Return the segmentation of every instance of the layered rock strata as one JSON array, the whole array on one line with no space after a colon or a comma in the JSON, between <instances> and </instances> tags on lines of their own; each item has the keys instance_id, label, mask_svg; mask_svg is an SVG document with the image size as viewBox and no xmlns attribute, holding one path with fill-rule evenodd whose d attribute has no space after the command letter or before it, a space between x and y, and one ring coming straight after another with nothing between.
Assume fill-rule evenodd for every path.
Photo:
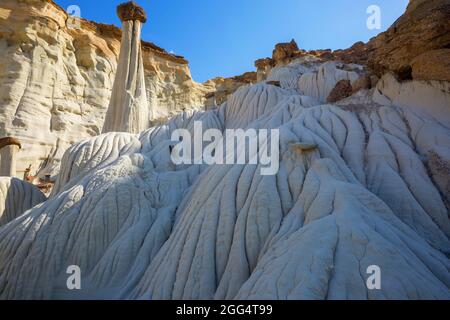
<instances>
[{"instance_id":1,"label":"layered rock strata","mask_svg":"<svg viewBox=\"0 0 450 320\"><path fill-rule=\"evenodd\" d=\"M69 18L67 13L50 0L1 0L0 5L0 137L11 136L19 138L23 146L17 157L17 176L22 177L24 170L32 165L32 174L42 176L48 173L57 174L61 157L70 145L81 139L100 134L111 95L112 88L117 68L120 45L122 34L119 28L82 19ZM153 116L152 121L156 123L164 121L182 111L202 108L208 89L192 80L188 63L183 57L173 55L149 42L142 42L142 51L148 104Z\"/></svg>"}]
</instances>

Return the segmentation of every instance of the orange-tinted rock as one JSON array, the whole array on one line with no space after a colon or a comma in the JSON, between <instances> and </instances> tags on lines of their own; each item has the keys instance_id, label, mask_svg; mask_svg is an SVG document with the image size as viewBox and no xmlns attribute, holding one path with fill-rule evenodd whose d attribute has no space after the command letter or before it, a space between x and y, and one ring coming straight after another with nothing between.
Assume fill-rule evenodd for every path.
<instances>
[{"instance_id":1,"label":"orange-tinted rock","mask_svg":"<svg viewBox=\"0 0 450 320\"><path fill-rule=\"evenodd\" d=\"M247 72L243 74L238 76L237 76L230 78L233 80L241 83L245 83L249 84L256 83L257 79L257 73L255 72Z\"/></svg>"},{"instance_id":2,"label":"orange-tinted rock","mask_svg":"<svg viewBox=\"0 0 450 320\"><path fill-rule=\"evenodd\" d=\"M366 65L379 77L388 72L394 73L399 80L435 80L450 81L450 0L411 0L405 13L386 31L371 39L368 43L358 42L351 47L347 49L333 51L329 50L317 50L307 51L299 49L294 40L289 43L283 43L277 44L274 50L272 59L268 58L257 60L255 64L258 70L258 81L264 80L269 71L276 65L286 64L297 58L311 55L326 61L336 60L346 63L352 63Z\"/></svg>"},{"instance_id":3,"label":"orange-tinted rock","mask_svg":"<svg viewBox=\"0 0 450 320\"><path fill-rule=\"evenodd\" d=\"M263 58L265 59L260 59L255 61L255 66L257 69L257 81L262 81L266 79L268 74L270 71L275 65L276 64L274 60L270 58Z\"/></svg>"},{"instance_id":4,"label":"orange-tinted rock","mask_svg":"<svg viewBox=\"0 0 450 320\"><path fill-rule=\"evenodd\" d=\"M349 80L341 80L336 83L336 85L329 95L327 99L328 104L329 103L333 103L348 97L351 96L353 91L352 86Z\"/></svg>"},{"instance_id":5,"label":"orange-tinted rock","mask_svg":"<svg viewBox=\"0 0 450 320\"><path fill-rule=\"evenodd\" d=\"M319 52L318 56L321 58L326 60L330 60L334 59L334 56L331 50L325 50L321 52Z\"/></svg>"},{"instance_id":6,"label":"orange-tinted rock","mask_svg":"<svg viewBox=\"0 0 450 320\"><path fill-rule=\"evenodd\" d=\"M119 17L122 22L127 21L139 21L145 24L147 20L147 16L143 8L138 5L133 1L129 1L131 2L124 3L118 6L117 9L117 13Z\"/></svg>"},{"instance_id":7,"label":"orange-tinted rock","mask_svg":"<svg viewBox=\"0 0 450 320\"><path fill-rule=\"evenodd\" d=\"M281 85L280 81L267 81L266 84L275 86L280 87L281 87Z\"/></svg>"},{"instance_id":8,"label":"orange-tinted rock","mask_svg":"<svg viewBox=\"0 0 450 320\"><path fill-rule=\"evenodd\" d=\"M268 67L273 67L275 65L275 61L273 59L269 58L262 58L264 59L259 59L255 61L255 67L258 69L260 69Z\"/></svg>"},{"instance_id":9,"label":"orange-tinted rock","mask_svg":"<svg viewBox=\"0 0 450 320\"><path fill-rule=\"evenodd\" d=\"M368 52L369 54L368 48L366 44L362 42L358 42L348 49L342 50L337 50L333 52L334 59L347 63L366 64L368 59Z\"/></svg>"},{"instance_id":10,"label":"orange-tinted rock","mask_svg":"<svg viewBox=\"0 0 450 320\"><path fill-rule=\"evenodd\" d=\"M440 49L426 52L420 55L413 59L411 64L412 70L412 76L414 79L429 80L439 80L450 81L450 49Z\"/></svg>"},{"instance_id":11,"label":"orange-tinted rock","mask_svg":"<svg viewBox=\"0 0 450 320\"><path fill-rule=\"evenodd\" d=\"M441 50L450 48L450 0L411 0L406 13L392 26L386 31L370 41L368 45L370 51L368 64L379 76L388 71L395 72L399 79L432 80L448 80L450 76L448 65L450 59L449 50Z\"/></svg>"},{"instance_id":12,"label":"orange-tinted rock","mask_svg":"<svg viewBox=\"0 0 450 320\"><path fill-rule=\"evenodd\" d=\"M280 43L276 45L274 50L273 53L272 59L276 61L277 62L285 60L293 57L299 50L299 49L295 40L290 41L292 42L286 43Z\"/></svg>"},{"instance_id":13,"label":"orange-tinted rock","mask_svg":"<svg viewBox=\"0 0 450 320\"><path fill-rule=\"evenodd\" d=\"M257 72L247 72L238 76L227 78L219 77L211 79L204 83L205 87L210 88L210 92L205 95L205 99L210 100L206 102L206 108L209 109L220 105L228 100L229 96L235 92L241 87L245 85L252 84L257 82Z\"/></svg>"},{"instance_id":14,"label":"orange-tinted rock","mask_svg":"<svg viewBox=\"0 0 450 320\"><path fill-rule=\"evenodd\" d=\"M15 145L21 148L21 143L19 140L19 139L12 137L6 137L4 138L0 138L0 149L1 149L9 145Z\"/></svg>"},{"instance_id":15,"label":"orange-tinted rock","mask_svg":"<svg viewBox=\"0 0 450 320\"><path fill-rule=\"evenodd\" d=\"M362 75L358 80L353 83L352 88L352 92L353 94L361 90L366 89L370 89L372 86L372 80L370 76L368 75Z\"/></svg>"}]
</instances>

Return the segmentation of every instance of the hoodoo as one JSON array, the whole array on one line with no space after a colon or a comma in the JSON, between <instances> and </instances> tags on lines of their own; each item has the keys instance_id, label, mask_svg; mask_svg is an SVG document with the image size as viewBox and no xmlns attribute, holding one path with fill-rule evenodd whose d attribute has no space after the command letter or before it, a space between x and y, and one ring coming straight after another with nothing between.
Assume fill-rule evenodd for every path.
<instances>
[{"instance_id":1,"label":"hoodoo","mask_svg":"<svg viewBox=\"0 0 450 320\"><path fill-rule=\"evenodd\" d=\"M9 137L0 138L0 176L13 177L16 175L16 155L17 151L21 148L21 144L19 140L15 138Z\"/></svg>"},{"instance_id":2,"label":"hoodoo","mask_svg":"<svg viewBox=\"0 0 450 320\"><path fill-rule=\"evenodd\" d=\"M122 38L118 66L112 92L111 98L102 132L119 132L138 133L148 128L149 120L149 108L147 100L145 85L144 68L142 56L141 41L141 27L147 20L145 10L132 1L117 6L117 13L122 22Z\"/></svg>"}]
</instances>

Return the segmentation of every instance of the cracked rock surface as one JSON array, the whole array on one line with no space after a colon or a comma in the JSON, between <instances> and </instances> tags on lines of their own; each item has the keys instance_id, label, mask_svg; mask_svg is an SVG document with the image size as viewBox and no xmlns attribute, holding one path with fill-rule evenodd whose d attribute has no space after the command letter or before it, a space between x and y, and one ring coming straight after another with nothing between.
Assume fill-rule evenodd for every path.
<instances>
[{"instance_id":1,"label":"cracked rock surface","mask_svg":"<svg viewBox=\"0 0 450 320\"><path fill-rule=\"evenodd\" d=\"M264 83L243 86L215 111L181 113L165 125L153 127L139 134L110 133L85 140L71 147L64 156L60 176L50 199L0 228L0 299L68 299L72 298L137 299L450 299L450 222L444 182L449 180L446 164L450 158L449 83L413 81L398 83L392 75L386 74L373 89L364 89L331 105L324 102L339 80L356 81L365 72L361 66L325 62L298 60L272 70L269 79L280 83L280 87ZM194 121L201 121L204 129L280 129L280 169L275 176L261 176L260 165L175 165L170 159L171 133L178 128L194 130ZM66 268L77 264L82 270L82 291L68 291ZM381 290L368 290L366 269L372 265L380 266L382 273Z\"/></svg>"},{"instance_id":2,"label":"cracked rock surface","mask_svg":"<svg viewBox=\"0 0 450 320\"><path fill-rule=\"evenodd\" d=\"M22 177L24 170L32 164L32 175L43 177L46 173L56 174L65 151L74 143L101 133L112 92L113 83L117 69L122 31L114 26L97 23L83 19L79 20L69 19L68 13L50 0L0 0L0 137L13 136L21 140L23 149L18 155L17 171L18 177ZM148 111L152 116L151 121L160 122L185 110L200 109L205 101L204 95L211 90L192 80L188 62L184 58L171 54L151 43L142 42L142 50Z\"/></svg>"}]
</instances>

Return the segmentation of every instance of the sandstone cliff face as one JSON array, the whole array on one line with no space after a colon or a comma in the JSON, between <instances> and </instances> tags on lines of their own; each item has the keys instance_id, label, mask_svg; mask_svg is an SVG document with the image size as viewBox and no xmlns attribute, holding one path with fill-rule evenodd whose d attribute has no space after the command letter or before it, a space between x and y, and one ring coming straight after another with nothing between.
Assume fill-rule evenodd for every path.
<instances>
[{"instance_id":1,"label":"sandstone cliff face","mask_svg":"<svg viewBox=\"0 0 450 320\"><path fill-rule=\"evenodd\" d=\"M333 51L329 49L308 51L299 49L294 40L289 43L281 43L276 45L271 58L260 59L255 62L259 81L265 80L274 66L282 66L302 57L312 56L325 61L335 60L347 63L353 63L366 65L379 77L388 72L394 73L399 80L427 80L450 81L450 0L411 0L406 12L386 31L371 39L368 43L358 42L348 49L338 50Z\"/></svg>"},{"instance_id":2,"label":"sandstone cliff face","mask_svg":"<svg viewBox=\"0 0 450 320\"><path fill-rule=\"evenodd\" d=\"M81 20L81 29L74 29L67 26L67 13L51 1L43 0L2 0L0 4L0 136L14 136L21 140L23 148L19 155L18 172L23 171L29 164L33 164L33 170L42 173L55 172L64 151L72 144L81 139L99 134L101 129L111 93L119 53L121 33L120 28ZM143 42L143 49L147 94L152 120L157 122L170 117L184 109L194 109L203 105L206 89L192 80L187 61L181 57L172 55L150 43Z\"/></svg>"},{"instance_id":3,"label":"sandstone cliff face","mask_svg":"<svg viewBox=\"0 0 450 320\"><path fill-rule=\"evenodd\" d=\"M399 18L393 26L373 39L368 43L369 55L369 66L379 74L389 71L394 72L400 79L431 80L441 80L450 81L450 0L415 0L410 2L405 14Z\"/></svg>"},{"instance_id":4,"label":"sandstone cliff face","mask_svg":"<svg viewBox=\"0 0 450 320\"><path fill-rule=\"evenodd\" d=\"M376 78L366 66L357 64L352 59L368 60L370 53L366 46L358 44L347 51L332 52L328 50L304 52L288 44L277 46L283 53L259 65L267 67L265 81L241 86L217 108L202 112L185 112L171 119L166 125L153 127L139 134L109 133L86 139L71 146L64 155L60 174L49 200L19 215L26 207L6 206L5 225L0 228L0 299L288 299L450 299L450 222L449 217L450 111L450 82L439 80L400 80L394 69ZM213 165L192 164L178 165L171 160L171 134L178 128L194 134L194 121L201 121L203 129L223 133L229 129L279 129L279 171L273 176L260 175L263 164ZM23 187L0 180L0 204L12 198L15 204L28 194ZM82 290L67 290L67 266L75 264L81 268L84 280ZM370 290L367 285L369 267L376 265L382 270L382 284L380 290ZM235 82L217 78L208 85L215 88L232 87ZM350 62L333 61L338 54ZM275 141L271 138L266 149L272 146Z\"/></svg>"},{"instance_id":5,"label":"sandstone cliff face","mask_svg":"<svg viewBox=\"0 0 450 320\"><path fill-rule=\"evenodd\" d=\"M203 84L212 91L206 95L207 100L205 105L207 109L214 108L219 106L223 103L227 101L232 94L239 88L244 85L253 84L257 82L257 76L256 72L247 72L241 75L229 78L218 77L207 81Z\"/></svg>"}]
</instances>

